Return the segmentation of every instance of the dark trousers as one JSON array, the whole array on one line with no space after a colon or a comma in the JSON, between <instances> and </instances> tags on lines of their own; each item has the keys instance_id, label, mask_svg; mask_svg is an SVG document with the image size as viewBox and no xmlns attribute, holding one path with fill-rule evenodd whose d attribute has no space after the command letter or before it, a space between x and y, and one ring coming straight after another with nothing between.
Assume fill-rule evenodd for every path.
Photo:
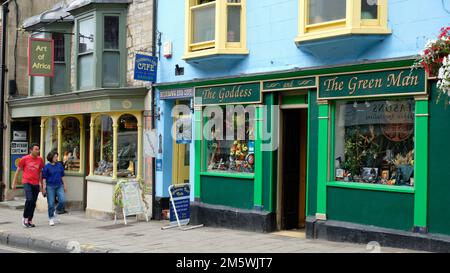
<instances>
[{"instance_id":1,"label":"dark trousers","mask_svg":"<svg viewBox=\"0 0 450 273\"><path fill-rule=\"evenodd\" d=\"M36 206L36 201L37 201L40 190L40 186L38 185L33 185L26 183L23 184L23 185L25 193L26 199L23 217L24 218L28 219L28 221L32 221L34 214L34 213Z\"/></svg>"}]
</instances>

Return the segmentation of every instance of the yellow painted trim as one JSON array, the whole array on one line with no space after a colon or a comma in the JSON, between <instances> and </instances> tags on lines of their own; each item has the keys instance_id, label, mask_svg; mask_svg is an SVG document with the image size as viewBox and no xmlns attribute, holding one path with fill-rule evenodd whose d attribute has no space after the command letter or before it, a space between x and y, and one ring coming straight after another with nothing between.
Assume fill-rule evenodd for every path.
<instances>
[{"instance_id":1,"label":"yellow painted trim","mask_svg":"<svg viewBox=\"0 0 450 273\"><path fill-rule=\"evenodd\" d=\"M46 118L41 118L41 123L40 127L41 131L40 134L40 155L43 159L44 157L44 149L45 141L44 143L45 133L45 126Z\"/></svg>"},{"instance_id":2,"label":"yellow painted trim","mask_svg":"<svg viewBox=\"0 0 450 273\"><path fill-rule=\"evenodd\" d=\"M361 19L361 0L347 0L346 18L343 20L339 20L310 25L308 25L308 0L299 0L299 26L298 35L295 39L296 43L339 36L355 34L376 34L385 35L393 33L388 27L387 18L388 20L388 5L387 0L378 0L378 19L374 19L370 20L366 19Z\"/></svg>"},{"instance_id":3,"label":"yellow painted trim","mask_svg":"<svg viewBox=\"0 0 450 273\"><path fill-rule=\"evenodd\" d=\"M90 160L89 161L89 176L95 175L94 174L94 144L95 146L94 137L95 137L94 133L95 125L95 121L98 115L96 114L92 114L91 117L89 127L90 125L90 139L89 156Z\"/></svg>"}]
</instances>

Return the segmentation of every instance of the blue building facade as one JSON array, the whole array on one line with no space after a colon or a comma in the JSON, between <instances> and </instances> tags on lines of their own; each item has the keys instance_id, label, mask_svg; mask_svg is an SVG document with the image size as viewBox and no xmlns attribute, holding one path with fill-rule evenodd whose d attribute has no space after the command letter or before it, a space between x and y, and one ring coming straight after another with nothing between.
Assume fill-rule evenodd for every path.
<instances>
[{"instance_id":1,"label":"blue building facade","mask_svg":"<svg viewBox=\"0 0 450 273\"><path fill-rule=\"evenodd\" d=\"M359 228L347 228L346 223L384 228L405 232L405 237L417 232L450 234L447 222L434 216L444 208L429 198L438 189L448 191L438 181L447 174L430 166L433 159L435 121L429 117L431 112L441 110L435 108L435 81L422 71L408 73L415 58L426 42L439 34L440 29L448 24L450 17L450 1L388 0L338 0L334 2L319 0L214 0L157 1L158 9L157 24L160 65L155 95L156 125L161 146L156 169L156 200L167 205L168 187L174 183L190 182L192 188L193 222L266 232L277 230L306 228L307 235L313 237L325 229L332 235L334 226L353 233ZM205 107L213 105L223 108L237 104L256 106L255 123L256 138L252 141L222 142L205 140L203 135L209 117L204 114ZM375 161L381 156L380 162L367 161L361 166L350 166L353 155L349 143L360 137L370 137L371 132L374 139L363 149L365 154L378 147ZM372 114L363 109L390 109L392 100L401 109L409 109L404 116L390 116L394 121L379 116L374 124L358 120L356 115ZM188 141L177 143L179 137L172 137L172 132L177 131L180 111L172 111L175 105L184 105L185 131ZM273 150L264 150L260 133L265 128L278 143ZM249 90L247 98L232 97L219 99L213 95L235 94L236 90ZM217 156L217 145L231 153L223 157ZM246 150L242 166L236 150ZM404 159L405 164L393 165L396 157ZM360 135L350 132L357 127L364 131ZM264 105L273 110L262 111ZM391 124L401 124L395 130ZM373 234L381 233L376 228ZM342 239L337 236L328 239Z\"/></svg>"}]
</instances>

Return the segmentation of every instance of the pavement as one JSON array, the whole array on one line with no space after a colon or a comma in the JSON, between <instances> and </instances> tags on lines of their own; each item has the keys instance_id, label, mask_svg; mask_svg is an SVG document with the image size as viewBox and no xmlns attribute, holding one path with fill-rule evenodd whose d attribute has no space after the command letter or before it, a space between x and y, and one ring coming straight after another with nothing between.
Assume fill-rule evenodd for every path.
<instances>
[{"instance_id":1,"label":"pavement","mask_svg":"<svg viewBox=\"0 0 450 273\"><path fill-rule=\"evenodd\" d=\"M417 252L412 250L379 247L376 242L369 245L343 243L306 239L302 232L292 232L258 233L210 227L202 227L188 230L170 229L162 230L162 227L169 225L168 221L136 221L135 217L127 218L129 225L124 225L122 220L115 224L113 220L98 220L86 218L84 212L71 212L67 214L60 215L61 223L50 227L45 213L36 212L33 221L37 227L25 229L21 225L22 211L0 208L0 247L14 247L42 252L121 253L368 253L372 252L391 253L398 253Z\"/></svg>"}]
</instances>

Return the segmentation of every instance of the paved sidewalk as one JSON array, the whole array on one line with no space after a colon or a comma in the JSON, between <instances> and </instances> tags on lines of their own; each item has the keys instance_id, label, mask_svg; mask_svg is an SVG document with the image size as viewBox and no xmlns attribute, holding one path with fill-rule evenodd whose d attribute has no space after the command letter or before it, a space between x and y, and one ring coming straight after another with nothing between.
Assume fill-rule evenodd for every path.
<instances>
[{"instance_id":1,"label":"paved sidewalk","mask_svg":"<svg viewBox=\"0 0 450 273\"><path fill-rule=\"evenodd\" d=\"M277 233L265 234L218 228L205 227L184 231L175 229L161 230L161 227L168 225L167 221L136 222L134 218L129 218L129 225L118 224L114 226L114 221L103 221L86 218L83 212L73 212L59 216L63 222L54 226L49 226L45 213L36 213L34 221L37 227L29 229L23 228L20 223L22 211L18 210L0 209L0 244L7 244L36 249L49 252L58 252L73 247L74 251L89 252L143 252L154 253L158 252L173 253L224 252L261 253L366 253L372 250L367 250L366 245L362 245L314 240L308 240L301 236L293 237L288 236L284 233ZM409 250L386 248L381 247L380 252L414 252Z\"/></svg>"}]
</instances>

